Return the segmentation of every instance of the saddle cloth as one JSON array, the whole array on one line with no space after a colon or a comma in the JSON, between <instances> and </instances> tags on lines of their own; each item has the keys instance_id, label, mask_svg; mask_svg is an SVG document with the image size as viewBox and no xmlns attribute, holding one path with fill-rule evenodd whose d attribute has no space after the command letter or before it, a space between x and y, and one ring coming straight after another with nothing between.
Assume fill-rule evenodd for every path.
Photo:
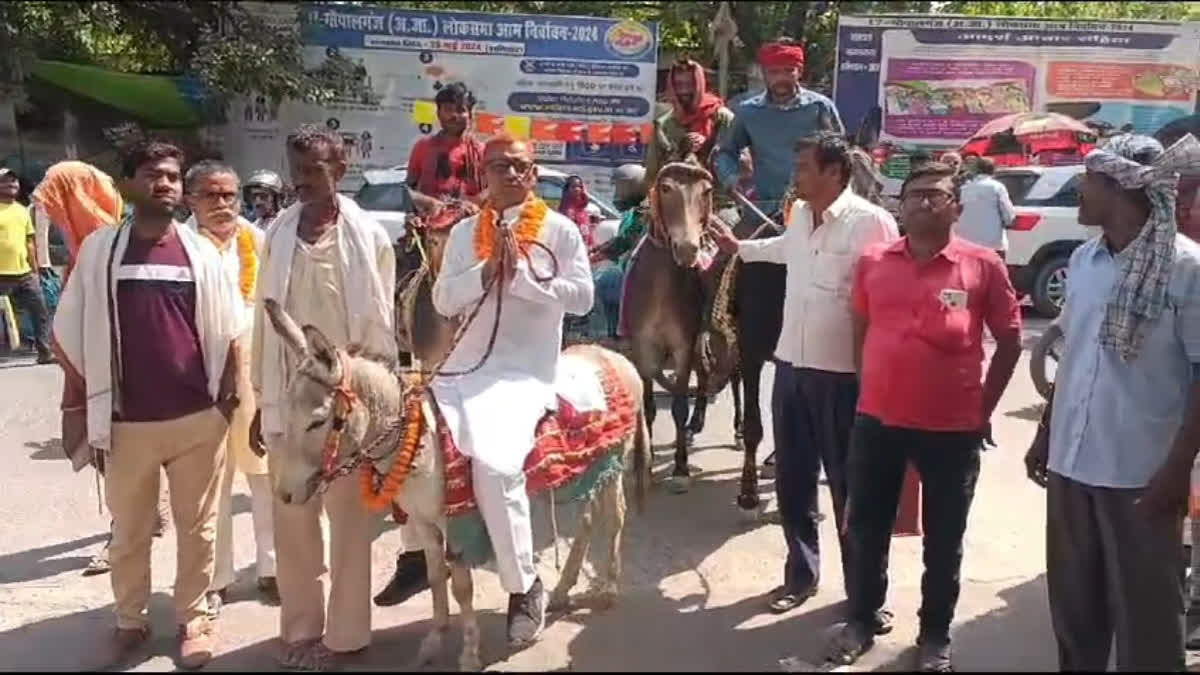
<instances>
[{"instance_id":1,"label":"saddle cloth","mask_svg":"<svg viewBox=\"0 0 1200 675\"><path fill-rule=\"evenodd\" d=\"M527 493L531 495L561 487L584 476L598 461L619 450L636 430L637 401L607 358L596 361L565 353L562 358L574 362L559 370L572 373L569 377L559 376L556 381L558 410L542 417L536 428L534 445L524 464ZM473 490L470 459L459 451L435 406L436 433L444 456L446 515L452 518L478 509ZM397 522L406 522L406 515L393 504L393 514Z\"/></svg>"}]
</instances>

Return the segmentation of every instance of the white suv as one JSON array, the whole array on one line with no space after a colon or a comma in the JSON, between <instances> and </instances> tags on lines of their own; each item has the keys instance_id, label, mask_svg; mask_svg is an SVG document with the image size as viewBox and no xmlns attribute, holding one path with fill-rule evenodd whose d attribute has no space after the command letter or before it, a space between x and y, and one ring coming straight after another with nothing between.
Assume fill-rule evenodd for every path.
<instances>
[{"instance_id":1,"label":"white suv","mask_svg":"<svg viewBox=\"0 0 1200 675\"><path fill-rule=\"evenodd\" d=\"M1035 308L1040 314L1051 317L1057 316L1066 297L1067 267L1070 256L1075 247L1099 233L1099 228L1080 225L1078 221L1078 183L1084 171L1083 165L1033 166L998 169L993 177L1007 188L1017 214L1016 219L1008 231L1009 246L1006 260L1014 286L1018 292L1029 296Z\"/></svg>"}]
</instances>

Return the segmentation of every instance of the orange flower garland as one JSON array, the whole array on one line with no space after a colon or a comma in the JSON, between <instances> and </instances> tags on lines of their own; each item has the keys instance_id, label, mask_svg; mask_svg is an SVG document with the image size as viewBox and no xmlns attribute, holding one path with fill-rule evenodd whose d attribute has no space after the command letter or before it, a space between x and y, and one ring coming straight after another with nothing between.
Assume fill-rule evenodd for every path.
<instances>
[{"instance_id":1,"label":"orange flower garland","mask_svg":"<svg viewBox=\"0 0 1200 675\"><path fill-rule=\"evenodd\" d=\"M368 510L375 512L381 511L392 503L397 493L411 471L425 428L425 418L422 408L422 389L418 388L416 392L407 396L404 414L406 421L401 444L396 457L388 473L377 492L375 488L374 469L370 463L364 464L360 473L361 496Z\"/></svg>"},{"instance_id":2,"label":"orange flower garland","mask_svg":"<svg viewBox=\"0 0 1200 675\"><path fill-rule=\"evenodd\" d=\"M525 203L513 228L513 231L520 255L527 255L532 242L539 239L548 209L547 205L543 200L535 198ZM497 210L489 203L485 203L482 208L474 235L474 249L478 261L490 260L496 255L499 229L496 222Z\"/></svg>"},{"instance_id":3,"label":"orange flower garland","mask_svg":"<svg viewBox=\"0 0 1200 675\"><path fill-rule=\"evenodd\" d=\"M235 239L239 261L239 288L243 298L247 302L251 302L254 296L258 272L259 263L254 233L247 227L238 224ZM220 249L224 245L206 229L201 228L201 232L207 237Z\"/></svg>"}]
</instances>

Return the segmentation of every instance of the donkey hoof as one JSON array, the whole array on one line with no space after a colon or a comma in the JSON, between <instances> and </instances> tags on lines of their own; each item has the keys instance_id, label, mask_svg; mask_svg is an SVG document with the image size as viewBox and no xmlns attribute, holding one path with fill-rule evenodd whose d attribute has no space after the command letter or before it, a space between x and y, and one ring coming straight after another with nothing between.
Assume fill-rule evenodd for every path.
<instances>
[{"instance_id":1,"label":"donkey hoof","mask_svg":"<svg viewBox=\"0 0 1200 675\"><path fill-rule=\"evenodd\" d=\"M690 477L688 476L672 475L667 483L667 489L672 494L683 494L688 492L690 488Z\"/></svg>"},{"instance_id":2,"label":"donkey hoof","mask_svg":"<svg viewBox=\"0 0 1200 675\"><path fill-rule=\"evenodd\" d=\"M739 495L737 502L741 521L745 524L752 524L760 521L765 510L766 505L764 501L752 495Z\"/></svg>"},{"instance_id":3,"label":"donkey hoof","mask_svg":"<svg viewBox=\"0 0 1200 675\"><path fill-rule=\"evenodd\" d=\"M419 648L415 663L415 668L422 668L431 664L441 651L442 647L443 632L440 630L433 630L424 637Z\"/></svg>"},{"instance_id":4,"label":"donkey hoof","mask_svg":"<svg viewBox=\"0 0 1200 675\"><path fill-rule=\"evenodd\" d=\"M460 657L459 664L459 671L464 672L480 672L483 670L483 666L479 657L477 654L473 655L464 654Z\"/></svg>"}]
</instances>

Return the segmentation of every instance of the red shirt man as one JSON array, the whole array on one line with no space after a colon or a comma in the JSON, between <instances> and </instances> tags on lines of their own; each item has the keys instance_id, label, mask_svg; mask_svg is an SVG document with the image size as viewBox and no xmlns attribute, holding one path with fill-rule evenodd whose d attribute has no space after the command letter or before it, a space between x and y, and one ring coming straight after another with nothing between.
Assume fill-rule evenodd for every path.
<instances>
[{"instance_id":1,"label":"red shirt man","mask_svg":"<svg viewBox=\"0 0 1200 675\"><path fill-rule=\"evenodd\" d=\"M835 639L831 655L842 663L852 663L871 643L875 615L885 602L888 547L907 464L913 463L921 477L925 535L918 660L919 670L943 672L951 667L949 630L958 596L963 537L980 465L979 453L984 440L990 440L990 418L1019 358L1021 322L1017 298L997 253L957 238L951 232L962 211L953 167L933 162L910 173L901 191L901 219L907 235L899 241L869 250L856 267L852 301L859 358L860 393L848 465L849 501L846 527L851 541L849 620ZM982 382L984 354L982 335L986 324L997 346Z\"/></svg>"},{"instance_id":2,"label":"red shirt man","mask_svg":"<svg viewBox=\"0 0 1200 675\"><path fill-rule=\"evenodd\" d=\"M468 131L475 102L473 94L461 83L453 83L439 91L435 98L441 131L434 136L420 139L412 149L407 170L407 182L410 187L423 194L438 199L473 199L482 193L482 144L469 136Z\"/></svg>"}]
</instances>

